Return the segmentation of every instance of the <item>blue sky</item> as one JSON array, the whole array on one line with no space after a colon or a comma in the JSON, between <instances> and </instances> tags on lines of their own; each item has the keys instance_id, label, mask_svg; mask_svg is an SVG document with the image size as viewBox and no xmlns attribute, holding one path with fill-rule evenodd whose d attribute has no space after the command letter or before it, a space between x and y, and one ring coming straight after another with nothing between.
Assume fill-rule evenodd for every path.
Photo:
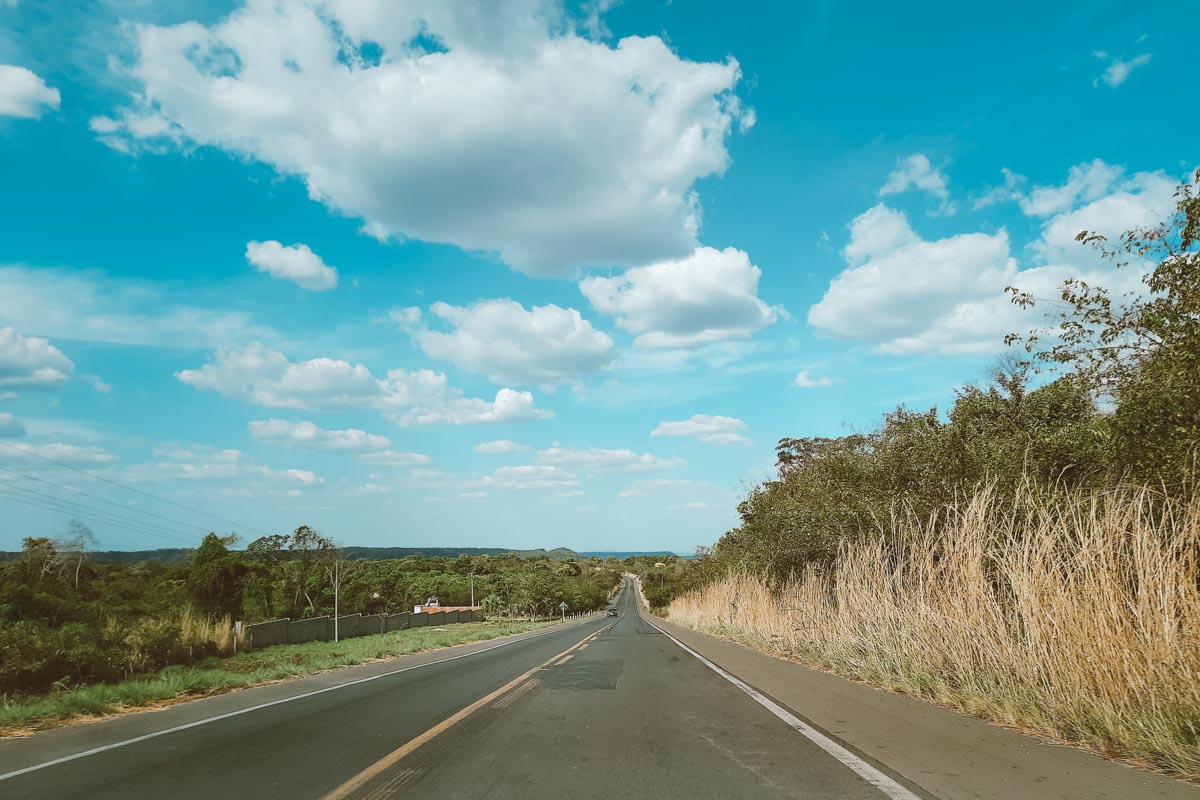
<instances>
[{"instance_id":1,"label":"blue sky","mask_svg":"<svg viewBox=\"0 0 1200 800\"><path fill-rule=\"evenodd\" d=\"M348 0L279 4L93 2L85 6L8 0L0 17L0 442L0 549L17 549L23 535L62 535L72 516L88 521L104 548L136 549L194 542L204 529L235 530L245 538L309 523L347 544L676 549L711 543L736 522L736 502L751 483L769 476L777 438L863 430L896 405L945 407L957 385L980 379L1010 333L1041 321L1006 302L1009 284L1047 297L1068 276L1136 290L1139 268L1116 272L1072 241L1082 227L1115 234L1168 213L1172 188L1197 165L1195 106L1186 101L1196 11L1170 3L1019 4L993 8L802 3L510 3L374 3Z\"/></svg>"}]
</instances>

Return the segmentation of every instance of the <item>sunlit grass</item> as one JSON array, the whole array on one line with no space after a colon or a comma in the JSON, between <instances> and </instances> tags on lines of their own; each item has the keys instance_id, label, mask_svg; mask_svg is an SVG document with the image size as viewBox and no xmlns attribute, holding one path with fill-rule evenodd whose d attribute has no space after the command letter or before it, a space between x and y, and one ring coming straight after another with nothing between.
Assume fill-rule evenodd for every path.
<instances>
[{"instance_id":1,"label":"sunlit grass","mask_svg":"<svg viewBox=\"0 0 1200 800\"><path fill-rule=\"evenodd\" d=\"M51 727L78 717L102 715L241 688L341 667L524 632L557 624L553 622L491 621L447 625L445 629L426 627L332 642L279 645L224 658L209 658L194 665L166 667L157 673L111 684L98 684L59 689L47 695L6 697L0 702L0 734Z\"/></svg>"},{"instance_id":2,"label":"sunlit grass","mask_svg":"<svg viewBox=\"0 0 1200 800\"><path fill-rule=\"evenodd\" d=\"M939 525L896 520L891 543L864 543L845 548L832 571L811 570L775 591L755 576L736 574L671 604L670 619L854 678L938 701L971 713L1087 745L1109 755L1132 758L1191 779L1200 779L1200 506L1171 505L1143 491L1131 490L1037 502L1024 497L1011 506L999 506L986 491L948 514Z\"/></svg>"}]
</instances>

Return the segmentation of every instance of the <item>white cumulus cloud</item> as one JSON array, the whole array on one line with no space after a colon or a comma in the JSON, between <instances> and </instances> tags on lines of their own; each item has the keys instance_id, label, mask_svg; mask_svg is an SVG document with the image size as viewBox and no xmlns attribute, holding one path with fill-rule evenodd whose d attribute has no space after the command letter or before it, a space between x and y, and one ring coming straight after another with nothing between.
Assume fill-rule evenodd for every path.
<instances>
[{"instance_id":1,"label":"white cumulus cloud","mask_svg":"<svg viewBox=\"0 0 1200 800\"><path fill-rule=\"evenodd\" d=\"M651 436L690 436L707 443L726 445L742 445L751 443L738 432L744 430L746 426L743 420L734 417L700 414L695 414L689 420L673 421L663 421L651 432Z\"/></svg>"},{"instance_id":2,"label":"white cumulus cloud","mask_svg":"<svg viewBox=\"0 0 1200 800\"><path fill-rule=\"evenodd\" d=\"M612 45L577 36L558 4L543 0L503 3L448 3L432 0L394 4L353 0L300 0L290 3L248 2L214 24L139 25L132 29L135 57L120 68L137 83L128 106L92 122L102 140L121 149L209 145L272 165L279 173L303 179L310 196L338 212L364 220L364 230L378 238L407 237L499 253L507 263L533 274L565 274L587 265L638 264L684 255L695 243L701 208L692 185L701 177L723 173L729 161L726 143L734 127L753 119L734 92L741 73L735 60L705 64L682 59L657 36L627 37Z\"/></svg>"},{"instance_id":3,"label":"white cumulus cloud","mask_svg":"<svg viewBox=\"0 0 1200 800\"><path fill-rule=\"evenodd\" d=\"M597 330L573 308L562 308L553 304L526 309L520 304L509 299L481 300L463 308L439 302L431 307L431 314L453 327L447 333L420 325L419 309L396 309L390 315L403 325L425 353L433 357L450 361L462 369L487 376L494 383L549 384L572 380L606 368L612 360L612 342L609 336Z\"/></svg>"},{"instance_id":4,"label":"white cumulus cloud","mask_svg":"<svg viewBox=\"0 0 1200 800\"><path fill-rule=\"evenodd\" d=\"M246 255L248 262L258 270L278 278L290 280L303 288L315 291L329 290L336 287L338 279L337 270L326 265L323 260L306 245L302 244L286 246L274 240L262 242L252 240L247 244Z\"/></svg>"},{"instance_id":5,"label":"white cumulus cloud","mask_svg":"<svg viewBox=\"0 0 1200 800\"><path fill-rule=\"evenodd\" d=\"M552 412L537 408L531 394L507 388L498 391L493 401L466 397L461 390L450 386L444 374L426 370L389 370L383 378L376 378L365 365L327 358L316 358L301 362L292 362L283 354L256 342L239 351L226 348L217 351L213 360L199 368L176 373L177 379L196 388L216 391L226 396L269 407L323 410L354 408L375 408L400 426L441 423L458 424L497 422L550 417Z\"/></svg>"},{"instance_id":6,"label":"white cumulus cloud","mask_svg":"<svg viewBox=\"0 0 1200 800\"><path fill-rule=\"evenodd\" d=\"M305 488L312 488L324 483L324 479L311 470L299 468L277 469L257 462L239 450L194 446L188 448L178 448L162 454L164 459L132 465L121 472L121 478L127 482L189 487L189 491L200 491L228 497L299 497Z\"/></svg>"},{"instance_id":7,"label":"white cumulus cloud","mask_svg":"<svg viewBox=\"0 0 1200 800\"><path fill-rule=\"evenodd\" d=\"M1151 265L1135 263L1121 270L1075 239L1082 229L1097 232L1115 242L1128 228L1156 226L1173 211L1176 179L1160 172L1126 175L1124 169L1098 160L1072 167L1063 185L1038 186L1023 194L1014 183L1008 199L1016 199L1026 214L1043 218L1040 235L1025 248L1031 263L1021 267L1011 255L1007 232L961 234L934 241L922 240L901 213L880 204L851 223L851 240L845 251L850 267L833 279L823 299L809 310L809 320L814 327L841 338L872 342L880 352L896 354L986 354L1001 351L1005 335L1054 322L1053 310L1038 306L1028 311L1013 305L1005 288L1011 286L1040 298L1056 297L1064 279L1079 278L1094 286L1106 286L1116 297L1145 290L1140 278Z\"/></svg>"},{"instance_id":8,"label":"white cumulus cloud","mask_svg":"<svg viewBox=\"0 0 1200 800\"><path fill-rule=\"evenodd\" d=\"M475 453L483 455L496 455L509 454L529 450L528 446L519 444L509 440L495 440L484 442L477 445L473 448Z\"/></svg>"},{"instance_id":9,"label":"white cumulus cloud","mask_svg":"<svg viewBox=\"0 0 1200 800\"><path fill-rule=\"evenodd\" d=\"M731 248L721 250L699 246L687 257L630 269L615 277L590 277L580 282L580 289L597 311L615 317L619 327L635 335L636 346L654 348L682 348L718 341L749 338L756 331L776 321L779 313L756 296L761 270L751 263L747 253Z\"/></svg>"},{"instance_id":10,"label":"white cumulus cloud","mask_svg":"<svg viewBox=\"0 0 1200 800\"><path fill-rule=\"evenodd\" d=\"M944 174L933 166L926 155L918 153L905 158L890 175L878 194L882 197L915 189L928 193L941 201L940 211L947 214L953 210L949 198L948 181Z\"/></svg>"},{"instance_id":11,"label":"white cumulus cloud","mask_svg":"<svg viewBox=\"0 0 1200 800\"><path fill-rule=\"evenodd\" d=\"M0 395L30 389L51 389L59 387L67 381L74 370L74 364L65 354L46 339L21 335L12 326L0 328Z\"/></svg>"},{"instance_id":12,"label":"white cumulus cloud","mask_svg":"<svg viewBox=\"0 0 1200 800\"><path fill-rule=\"evenodd\" d=\"M809 370L805 369L799 371L792 383L793 386L800 388L817 388L831 386L834 381L829 376L815 377L811 375Z\"/></svg>"},{"instance_id":13,"label":"white cumulus cloud","mask_svg":"<svg viewBox=\"0 0 1200 800\"><path fill-rule=\"evenodd\" d=\"M1036 186L1019 201L1020 208L1027 215L1043 217L1061 213L1074 207L1078 201L1090 202L1105 196L1124 173L1123 167L1108 164L1099 158L1090 162L1072 166L1069 171L1067 180L1062 185Z\"/></svg>"},{"instance_id":14,"label":"white cumulus cloud","mask_svg":"<svg viewBox=\"0 0 1200 800\"><path fill-rule=\"evenodd\" d=\"M968 233L933 241L924 241L912 230L903 214L881 205L870 210L851 222L851 240L845 251L853 266L834 278L822 299L809 310L808 320L815 328L842 338L882 341L881 349L888 350L892 343L918 333L958 302L982 298L1002 291L1016 273L1016 262L1009 255L1009 238L1003 230L996 234Z\"/></svg>"},{"instance_id":15,"label":"white cumulus cloud","mask_svg":"<svg viewBox=\"0 0 1200 800\"><path fill-rule=\"evenodd\" d=\"M565 467L586 472L638 472L663 470L682 466L685 462L680 458L663 459L648 453L639 454L629 449L606 449L598 448L576 449L555 447L538 451L537 459L540 464Z\"/></svg>"},{"instance_id":16,"label":"white cumulus cloud","mask_svg":"<svg viewBox=\"0 0 1200 800\"><path fill-rule=\"evenodd\" d=\"M579 485L579 481L575 475L556 466L540 465L519 465L496 468L492 474L482 479L481 485L489 488L508 489L548 489L569 490Z\"/></svg>"},{"instance_id":17,"label":"white cumulus cloud","mask_svg":"<svg viewBox=\"0 0 1200 800\"><path fill-rule=\"evenodd\" d=\"M281 419L249 421L247 428L252 437L264 443L294 447L300 449L341 452L358 452L362 453L382 451L390 447L391 442L387 437L368 433L358 429L326 430L309 421L293 422Z\"/></svg>"},{"instance_id":18,"label":"white cumulus cloud","mask_svg":"<svg viewBox=\"0 0 1200 800\"><path fill-rule=\"evenodd\" d=\"M18 465L23 469L39 470L48 468L57 469L54 465L48 464L45 458L79 468L101 467L110 465L119 460L117 456L101 447L91 446L82 446L59 442L34 444L22 442L16 449L10 447L0 448L0 463Z\"/></svg>"},{"instance_id":19,"label":"white cumulus cloud","mask_svg":"<svg viewBox=\"0 0 1200 800\"><path fill-rule=\"evenodd\" d=\"M427 455L419 453L390 450L366 453L360 456L359 460L370 465L388 467L403 467L418 466L430 463L432 459Z\"/></svg>"},{"instance_id":20,"label":"white cumulus cloud","mask_svg":"<svg viewBox=\"0 0 1200 800\"><path fill-rule=\"evenodd\" d=\"M0 116L34 119L41 117L47 110L57 110L60 106L60 92L56 89L48 86L43 79L28 69L17 66L0 64Z\"/></svg>"}]
</instances>

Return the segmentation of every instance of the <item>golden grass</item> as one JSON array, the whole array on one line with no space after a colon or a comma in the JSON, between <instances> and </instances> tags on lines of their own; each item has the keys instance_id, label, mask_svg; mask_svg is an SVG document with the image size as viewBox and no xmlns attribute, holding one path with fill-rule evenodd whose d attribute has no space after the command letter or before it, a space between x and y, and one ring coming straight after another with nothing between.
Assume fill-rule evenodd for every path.
<instances>
[{"instance_id":1,"label":"golden grass","mask_svg":"<svg viewBox=\"0 0 1200 800\"><path fill-rule=\"evenodd\" d=\"M895 519L889 540L845 546L832 570L809 570L776 591L754 575L737 574L672 602L670 619L698 629L714 632L854 678L945 703L971 713L1090 746L1106 754L1134 759L1193 780L1200 778L1200 505L1176 505L1138 489L1036 500L1027 495L1002 506L985 490L933 522Z\"/></svg>"}]
</instances>

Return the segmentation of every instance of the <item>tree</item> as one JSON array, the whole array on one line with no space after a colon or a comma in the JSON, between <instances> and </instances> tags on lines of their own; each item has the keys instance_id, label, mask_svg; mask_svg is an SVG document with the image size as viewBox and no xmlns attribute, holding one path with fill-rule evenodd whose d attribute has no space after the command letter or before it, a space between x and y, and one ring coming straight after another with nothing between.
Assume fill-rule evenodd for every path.
<instances>
[{"instance_id":1,"label":"tree","mask_svg":"<svg viewBox=\"0 0 1200 800\"><path fill-rule=\"evenodd\" d=\"M96 538L88 526L78 519L70 521L70 533L66 538L58 543L58 548L63 557L64 562L74 561L74 586L78 591L80 579L80 572L89 550L96 542Z\"/></svg>"},{"instance_id":2,"label":"tree","mask_svg":"<svg viewBox=\"0 0 1200 800\"><path fill-rule=\"evenodd\" d=\"M307 525L302 525L293 532L288 549L289 554L296 565L296 575L294 605L298 604L299 595L303 594L310 613L315 615L315 604L313 598L313 589L309 581L320 574L323 564L329 560L330 553L335 547L332 541Z\"/></svg>"},{"instance_id":3,"label":"tree","mask_svg":"<svg viewBox=\"0 0 1200 800\"><path fill-rule=\"evenodd\" d=\"M22 560L26 566L27 574L32 578L39 582L60 564L60 556L55 542L47 537L25 537L22 541Z\"/></svg>"},{"instance_id":4,"label":"tree","mask_svg":"<svg viewBox=\"0 0 1200 800\"><path fill-rule=\"evenodd\" d=\"M233 535L222 537L210 532L203 539L193 558L188 579L188 589L193 601L200 610L206 613L227 614L235 618L241 614L243 587L241 582L246 570L239 555L229 551L228 547L236 542L237 537Z\"/></svg>"},{"instance_id":5,"label":"tree","mask_svg":"<svg viewBox=\"0 0 1200 800\"><path fill-rule=\"evenodd\" d=\"M1200 373L1200 169L1191 181L1177 188L1175 214L1157 226L1128 230L1115 245L1099 234L1082 230L1076 241L1092 246L1120 269L1141 268L1146 291L1113 298L1108 290L1074 278L1063 283L1060 298L1065 305L1057 325L1007 337L1008 343L1022 343L1032 366L1069 369L1086 387L1117 402L1112 424L1121 465L1141 479L1182 483L1194 473L1197 443L1200 439L1200 394L1197 384ZM1010 286L1014 304L1032 308L1039 300Z\"/></svg>"}]
</instances>

